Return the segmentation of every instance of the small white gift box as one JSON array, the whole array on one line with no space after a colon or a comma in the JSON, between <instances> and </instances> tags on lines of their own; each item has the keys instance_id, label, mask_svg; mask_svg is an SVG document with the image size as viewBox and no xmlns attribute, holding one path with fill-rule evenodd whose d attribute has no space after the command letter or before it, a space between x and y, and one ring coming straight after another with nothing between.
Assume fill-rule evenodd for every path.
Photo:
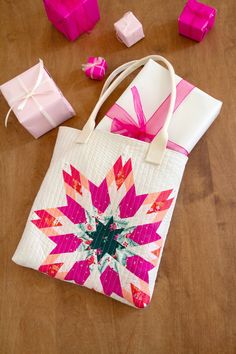
<instances>
[{"instance_id":1,"label":"small white gift box","mask_svg":"<svg viewBox=\"0 0 236 354\"><path fill-rule=\"evenodd\" d=\"M167 69L150 59L117 101L107 113L97 127L97 129L109 131L148 142L152 140L159 131L164 123L169 105L170 95L170 82ZM219 114L222 104L222 102L214 98L176 75L175 77L176 81L177 96L175 106L175 110L168 130L169 140L168 147L181 152L190 153L199 140ZM122 66L116 73L122 72Z\"/></svg>"}]
</instances>

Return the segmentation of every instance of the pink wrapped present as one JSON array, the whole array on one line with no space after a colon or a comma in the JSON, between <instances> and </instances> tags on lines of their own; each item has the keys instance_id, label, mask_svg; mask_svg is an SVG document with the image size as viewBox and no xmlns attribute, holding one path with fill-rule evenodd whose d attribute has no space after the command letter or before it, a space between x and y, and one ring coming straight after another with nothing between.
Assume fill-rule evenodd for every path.
<instances>
[{"instance_id":1,"label":"pink wrapped present","mask_svg":"<svg viewBox=\"0 0 236 354\"><path fill-rule=\"evenodd\" d=\"M82 70L85 72L86 76L92 79L98 80L102 80L104 78L107 68L107 63L105 59L101 57L89 57L87 64L83 64L82 66Z\"/></svg>"},{"instance_id":2,"label":"pink wrapped present","mask_svg":"<svg viewBox=\"0 0 236 354\"><path fill-rule=\"evenodd\" d=\"M7 127L7 121L12 110L19 121L35 138L39 137L68 119L75 115L75 113L72 107L66 99L44 67L42 59L39 63L26 71L0 86L0 90L7 101L10 107L5 120L5 124Z\"/></svg>"},{"instance_id":3,"label":"pink wrapped present","mask_svg":"<svg viewBox=\"0 0 236 354\"><path fill-rule=\"evenodd\" d=\"M44 0L44 3L48 18L53 23L56 28L66 36L68 40L73 41L81 35L82 33L91 31L92 29L100 18L100 14L97 0Z\"/></svg>"},{"instance_id":4,"label":"pink wrapped present","mask_svg":"<svg viewBox=\"0 0 236 354\"><path fill-rule=\"evenodd\" d=\"M209 6L199 2L195 0L188 0L178 20L179 33L184 36L192 39L199 42L204 38L206 34L210 31L214 24L216 15L217 12L215 8Z\"/></svg>"},{"instance_id":5,"label":"pink wrapped present","mask_svg":"<svg viewBox=\"0 0 236 354\"><path fill-rule=\"evenodd\" d=\"M117 38L123 42L127 47L129 47L133 45L144 37L144 34L142 25L132 12L127 12L121 19L114 24L114 26L117 36Z\"/></svg>"}]
</instances>

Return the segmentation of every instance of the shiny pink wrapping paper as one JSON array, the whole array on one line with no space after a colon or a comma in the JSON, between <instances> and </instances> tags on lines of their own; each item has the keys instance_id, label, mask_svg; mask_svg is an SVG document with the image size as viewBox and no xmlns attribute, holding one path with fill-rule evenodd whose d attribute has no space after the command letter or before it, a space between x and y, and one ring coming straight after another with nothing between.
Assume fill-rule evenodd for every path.
<instances>
[{"instance_id":1,"label":"shiny pink wrapping paper","mask_svg":"<svg viewBox=\"0 0 236 354\"><path fill-rule=\"evenodd\" d=\"M59 31L63 33L67 38L68 40L73 41L79 37L82 33L91 31L92 29L100 18L100 14L97 0L44 0L44 4L47 15L49 19Z\"/></svg>"},{"instance_id":2,"label":"shiny pink wrapping paper","mask_svg":"<svg viewBox=\"0 0 236 354\"><path fill-rule=\"evenodd\" d=\"M206 34L210 31L214 24L217 11L216 9L205 4L199 2L195 0L188 0L178 20L179 33L184 36L192 39L199 42L204 38Z\"/></svg>"}]
</instances>

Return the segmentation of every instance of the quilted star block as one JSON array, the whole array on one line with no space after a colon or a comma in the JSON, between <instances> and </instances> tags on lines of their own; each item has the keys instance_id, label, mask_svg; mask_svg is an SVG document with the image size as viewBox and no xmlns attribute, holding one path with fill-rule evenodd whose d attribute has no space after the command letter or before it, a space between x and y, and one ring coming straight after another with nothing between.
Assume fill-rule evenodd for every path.
<instances>
[{"instance_id":1,"label":"quilted star block","mask_svg":"<svg viewBox=\"0 0 236 354\"><path fill-rule=\"evenodd\" d=\"M74 166L70 166L70 171L61 171L64 181L67 204L44 210L37 210L31 223L49 238L53 245L52 249L38 269L39 271L52 277L82 285L139 308L146 307L150 301L153 288L153 280L150 276L157 266L162 245L162 239L158 232L160 225L173 201L170 197L173 190L169 190L148 194L137 194L133 173L131 158L123 164L122 158L120 157L98 186L89 180Z\"/></svg>"}]
</instances>

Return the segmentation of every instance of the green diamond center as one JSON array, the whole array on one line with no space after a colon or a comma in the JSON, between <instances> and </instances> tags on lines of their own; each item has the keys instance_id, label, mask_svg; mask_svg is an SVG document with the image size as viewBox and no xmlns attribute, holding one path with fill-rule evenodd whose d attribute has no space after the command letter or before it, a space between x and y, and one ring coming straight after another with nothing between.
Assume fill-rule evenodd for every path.
<instances>
[{"instance_id":1,"label":"green diamond center","mask_svg":"<svg viewBox=\"0 0 236 354\"><path fill-rule=\"evenodd\" d=\"M119 234L123 232L123 228L119 229L116 229L115 226L114 221L112 216L107 223L105 225L97 219L96 220L97 225L96 226L96 231L90 232L86 232L86 233L89 237L93 239L93 240L90 245L91 248L94 249L98 250L97 257L99 262L103 256L107 253L112 256L114 256L116 252L117 249L121 249L124 248L116 239Z\"/></svg>"}]
</instances>

